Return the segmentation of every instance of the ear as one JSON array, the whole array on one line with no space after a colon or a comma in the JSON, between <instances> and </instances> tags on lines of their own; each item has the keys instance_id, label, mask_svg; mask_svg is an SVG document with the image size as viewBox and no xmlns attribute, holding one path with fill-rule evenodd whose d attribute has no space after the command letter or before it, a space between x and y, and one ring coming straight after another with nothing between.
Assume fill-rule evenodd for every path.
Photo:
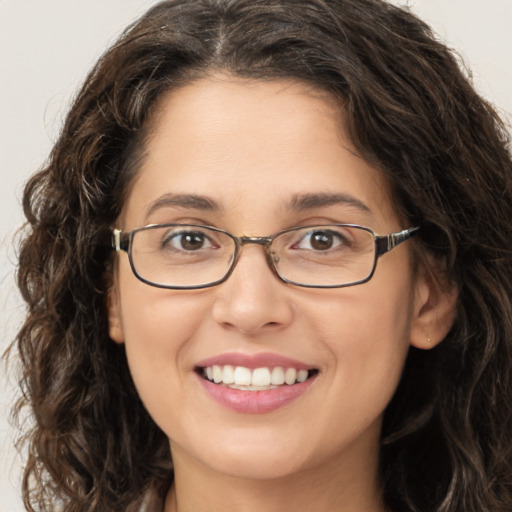
<instances>
[{"instance_id":1,"label":"ear","mask_svg":"<svg viewBox=\"0 0 512 512\"><path fill-rule=\"evenodd\" d=\"M115 276L113 282L109 288L107 298L107 305L109 329L109 335L112 340L117 343L124 343L124 335L119 292Z\"/></svg>"},{"instance_id":2,"label":"ear","mask_svg":"<svg viewBox=\"0 0 512 512\"><path fill-rule=\"evenodd\" d=\"M414 309L411 327L410 343L414 347L427 350L437 346L445 337L452 326L455 316L458 293L457 287L452 283L447 283L434 274L434 265L429 269L422 266L418 271L414 302Z\"/></svg>"}]
</instances>

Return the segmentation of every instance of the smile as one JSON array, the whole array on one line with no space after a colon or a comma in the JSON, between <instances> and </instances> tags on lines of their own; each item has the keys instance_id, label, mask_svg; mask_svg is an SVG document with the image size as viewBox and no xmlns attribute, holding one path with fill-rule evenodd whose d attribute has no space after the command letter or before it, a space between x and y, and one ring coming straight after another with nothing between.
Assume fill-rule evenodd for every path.
<instances>
[{"instance_id":1,"label":"smile","mask_svg":"<svg viewBox=\"0 0 512 512\"><path fill-rule=\"evenodd\" d=\"M310 370L279 366L271 367L250 368L242 366L224 365L212 365L200 369L200 373L203 378L213 383L226 386L232 389L247 391L259 391L275 389L281 386L289 386L304 382L317 373L317 370Z\"/></svg>"},{"instance_id":2,"label":"smile","mask_svg":"<svg viewBox=\"0 0 512 512\"><path fill-rule=\"evenodd\" d=\"M253 414L269 413L285 406L295 401L305 394L319 375L319 370L314 368L307 369L301 364L294 365L292 360L279 359L279 365L275 360L275 356L248 358L245 367L241 361L237 365L234 360L228 362L233 364L224 364L220 361L204 363L196 368L195 372L203 389L209 397L222 406L238 413ZM231 359L241 359L238 355ZM222 357L227 360L231 357ZM260 364L255 364L258 359Z\"/></svg>"}]
</instances>

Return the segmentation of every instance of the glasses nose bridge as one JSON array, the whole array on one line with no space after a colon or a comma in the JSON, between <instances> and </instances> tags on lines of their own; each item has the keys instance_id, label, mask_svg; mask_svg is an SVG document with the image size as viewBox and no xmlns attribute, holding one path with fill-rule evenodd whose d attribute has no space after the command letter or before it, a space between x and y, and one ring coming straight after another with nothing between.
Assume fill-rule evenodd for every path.
<instances>
[{"instance_id":1,"label":"glasses nose bridge","mask_svg":"<svg viewBox=\"0 0 512 512\"><path fill-rule=\"evenodd\" d=\"M264 248L268 263L272 270L274 270L273 265L271 259L271 253L270 249L275 237L273 236L255 237L249 236L236 237L236 242L238 247L237 256L239 256L242 248L245 245L251 244L258 245Z\"/></svg>"},{"instance_id":2,"label":"glasses nose bridge","mask_svg":"<svg viewBox=\"0 0 512 512\"><path fill-rule=\"evenodd\" d=\"M243 237L238 237L237 240L240 246L242 246L248 244L254 244L262 246L266 248L268 248L272 242L273 241L273 237L268 236L264 237L260 237L242 236Z\"/></svg>"},{"instance_id":3,"label":"glasses nose bridge","mask_svg":"<svg viewBox=\"0 0 512 512\"><path fill-rule=\"evenodd\" d=\"M242 251L242 247L249 244L258 245L265 249L265 254L268 266L269 266L272 272L276 273L273 258L271 252L271 246L273 242L275 237L271 236L256 237L252 236L242 236L240 237L234 237L237 247L233 264L231 271L233 271L240 257Z\"/></svg>"}]
</instances>

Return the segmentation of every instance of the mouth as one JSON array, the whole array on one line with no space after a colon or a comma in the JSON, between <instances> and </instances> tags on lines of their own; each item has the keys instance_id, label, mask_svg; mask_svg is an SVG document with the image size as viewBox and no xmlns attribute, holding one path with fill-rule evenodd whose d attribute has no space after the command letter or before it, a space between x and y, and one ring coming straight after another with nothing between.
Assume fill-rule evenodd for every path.
<instances>
[{"instance_id":1,"label":"mouth","mask_svg":"<svg viewBox=\"0 0 512 512\"><path fill-rule=\"evenodd\" d=\"M303 383L315 377L318 373L317 369L308 369L279 366L268 367L250 368L242 366L224 365L210 365L212 366L198 367L195 369L199 376L210 383L236 390L243 391L265 391L288 387Z\"/></svg>"}]
</instances>

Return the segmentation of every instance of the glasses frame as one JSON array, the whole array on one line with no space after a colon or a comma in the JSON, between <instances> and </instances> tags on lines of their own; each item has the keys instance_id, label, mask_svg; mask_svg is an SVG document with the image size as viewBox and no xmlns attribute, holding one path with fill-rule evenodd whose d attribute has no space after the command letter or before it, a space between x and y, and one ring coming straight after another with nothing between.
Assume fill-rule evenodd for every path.
<instances>
[{"instance_id":1,"label":"glasses frame","mask_svg":"<svg viewBox=\"0 0 512 512\"><path fill-rule=\"evenodd\" d=\"M340 288L354 286L368 282L374 275L379 257L408 240L417 233L420 227L416 226L397 232L384 235L378 235L370 228L354 224L341 223L306 226L300 226L280 231L268 236L258 237L244 236L238 237L225 230L211 226L195 224L166 223L164 224L152 224L140 227L128 232L116 228L112 228L112 249L118 252L126 252L128 256L130 265L133 273L137 279L144 283L157 288L181 290L191 290L208 288L216 286L226 281L230 276L235 268L244 245L249 244L256 244L265 248L267 263L274 274L283 282L296 286L307 288L317 288L321 289ZM235 244L233 259L228 271L222 278L210 283L198 285L187 286L165 285L152 282L145 279L138 273L133 262L132 249L132 241L137 232L146 230L182 226L206 229L224 234L231 238ZM293 281L281 276L275 264L275 260L271 248L272 244L277 237L290 232L317 227L344 227L360 229L365 231L372 235L375 246L374 259L372 269L368 276L361 280L339 285L317 285L305 284Z\"/></svg>"}]
</instances>

